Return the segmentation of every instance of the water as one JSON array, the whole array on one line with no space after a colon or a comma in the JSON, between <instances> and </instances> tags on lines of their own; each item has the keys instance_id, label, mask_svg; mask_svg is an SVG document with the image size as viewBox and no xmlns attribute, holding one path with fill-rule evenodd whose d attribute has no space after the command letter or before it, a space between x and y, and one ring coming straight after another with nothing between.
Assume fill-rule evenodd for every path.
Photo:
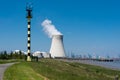
<instances>
[{"instance_id":1,"label":"water","mask_svg":"<svg viewBox=\"0 0 120 80\"><path fill-rule=\"evenodd\" d=\"M87 64L100 66L103 67L112 69L116 70L120 70L120 60L118 61L108 62L100 61L86 60L73 60L61 59L64 61L71 62L75 62Z\"/></svg>"},{"instance_id":2,"label":"water","mask_svg":"<svg viewBox=\"0 0 120 80\"><path fill-rule=\"evenodd\" d=\"M107 62L98 61L86 60L78 60L77 62L89 64L100 66L107 68L118 70L120 70L120 61Z\"/></svg>"},{"instance_id":3,"label":"water","mask_svg":"<svg viewBox=\"0 0 120 80\"><path fill-rule=\"evenodd\" d=\"M110 62L99 61L87 60L65 60L63 61L72 62L77 62L81 63L94 65L103 67L117 70L120 70L120 61L116 61Z\"/></svg>"}]
</instances>

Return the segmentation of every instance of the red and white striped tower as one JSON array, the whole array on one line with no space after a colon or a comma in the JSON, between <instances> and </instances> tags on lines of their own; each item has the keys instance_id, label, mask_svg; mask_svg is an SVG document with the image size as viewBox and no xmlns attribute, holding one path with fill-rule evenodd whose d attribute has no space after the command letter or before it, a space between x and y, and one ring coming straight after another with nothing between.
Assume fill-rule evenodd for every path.
<instances>
[{"instance_id":1,"label":"red and white striped tower","mask_svg":"<svg viewBox=\"0 0 120 80\"><path fill-rule=\"evenodd\" d=\"M28 37L27 42L27 61L31 61L30 52L31 54L31 20L32 16L31 11L32 13L32 9L31 5L27 5L26 12L27 10L27 16L26 17L28 20L28 24L27 29L28 27L27 35L27 39Z\"/></svg>"}]
</instances>

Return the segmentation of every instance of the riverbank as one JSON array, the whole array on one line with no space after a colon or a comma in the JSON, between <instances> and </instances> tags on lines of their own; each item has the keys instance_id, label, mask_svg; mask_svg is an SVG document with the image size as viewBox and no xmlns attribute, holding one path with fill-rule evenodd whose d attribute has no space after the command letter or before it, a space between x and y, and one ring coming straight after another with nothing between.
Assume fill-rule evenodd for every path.
<instances>
[{"instance_id":1,"label":"riverbank","mask_svg":"<svg viewBox=\"0 0 120 80\"><path fill-rule=\"evenodd\" d=\"M98 66L104 67L107 68L116 70L120 70L120 61L106 62L99 61L89 60L73 60L61 59L62 61L71 62L76 62L80 63L93 65Z\"/></svg>"}]
</instances>

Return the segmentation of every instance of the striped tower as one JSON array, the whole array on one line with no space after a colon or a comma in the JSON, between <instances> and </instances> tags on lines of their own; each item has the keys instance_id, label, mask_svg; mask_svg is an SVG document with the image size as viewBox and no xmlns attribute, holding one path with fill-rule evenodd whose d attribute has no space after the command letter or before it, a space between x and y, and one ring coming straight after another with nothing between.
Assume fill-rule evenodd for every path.
<instances>
[{"instance_id":1,"label":"striped tower","mask_svg":"<svg viewBox=\"0 0 120 80\"><path fill-rule=\"evenodd\" d=\"M26 18L28 19L28 26L27 27L28 29L27 36L28 34L27 39L28 37L27 42L27 55L28 53L27 57L27 61L31 61L30 52L31 54L31 22L32 14L31 16L32 9L30 5L29 6L28 5L26 9L27 13L27 14Z\"/></svg>"}]
</instances>

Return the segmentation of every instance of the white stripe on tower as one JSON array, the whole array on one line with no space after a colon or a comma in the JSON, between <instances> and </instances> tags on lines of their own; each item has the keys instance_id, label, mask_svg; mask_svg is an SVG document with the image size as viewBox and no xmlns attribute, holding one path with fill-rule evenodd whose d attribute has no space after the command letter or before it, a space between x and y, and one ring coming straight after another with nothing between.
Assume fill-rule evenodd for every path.
<instances>
[{"instance_id":1,"label":"white stripe on tower","mask_svg":"<svg viewBox=\"0 0 120 80\"><path fill-rule=\"evenodd\" d=\"M31 38L30 29L31 28L30 25L30 19L28 19L28 44L27 45L28 49L27 54L28 52L28 56L30 56L31 50L30 51L31 48L30 43L31 45L31 40L30 42Z\"/></svg>"}]
</instances>

